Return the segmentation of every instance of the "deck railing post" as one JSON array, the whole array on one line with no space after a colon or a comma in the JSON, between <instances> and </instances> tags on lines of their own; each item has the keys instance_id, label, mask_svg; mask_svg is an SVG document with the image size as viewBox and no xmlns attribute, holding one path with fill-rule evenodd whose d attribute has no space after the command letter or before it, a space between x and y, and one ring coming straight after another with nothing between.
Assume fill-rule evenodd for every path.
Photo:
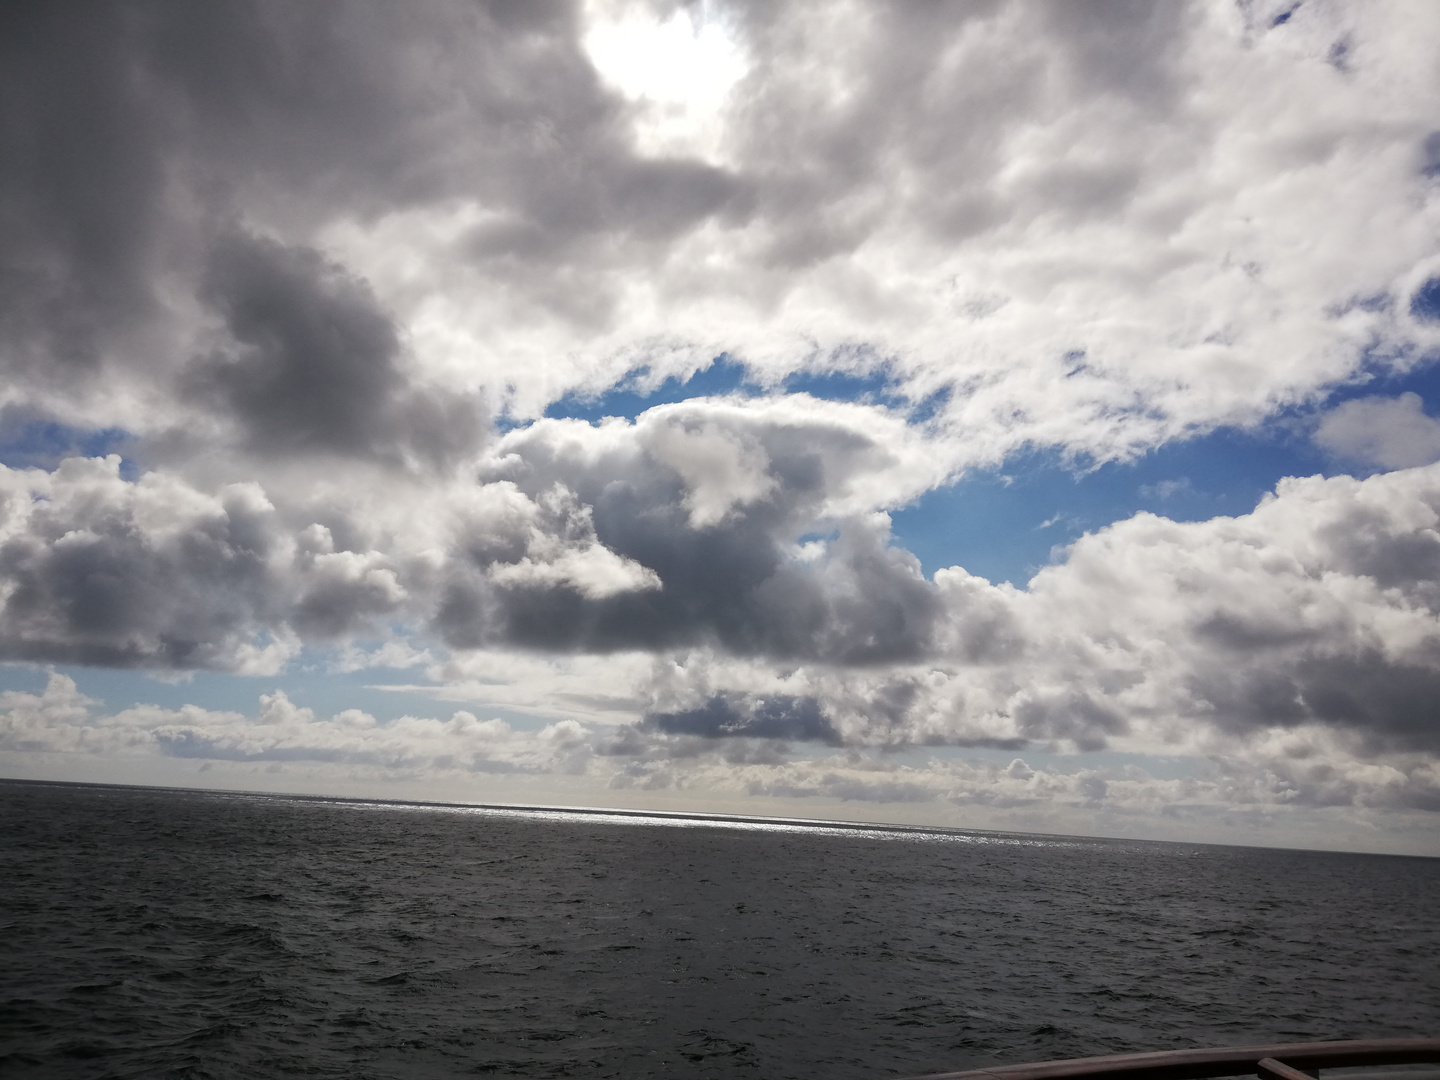
<instances>
[{"instance_id":1,"label":"deck railing post","mask_svg":"<svg viewBox=\"0 0 1440 1080\"><path fill-rule=\"evenodd\" d=\"M1318 1080L1319 1070L1308 1071L1295 1068L1273 1058L1265 1057L1257 1061L1256 1076L1261 1080Z\"/></svg>"}]
</instances>

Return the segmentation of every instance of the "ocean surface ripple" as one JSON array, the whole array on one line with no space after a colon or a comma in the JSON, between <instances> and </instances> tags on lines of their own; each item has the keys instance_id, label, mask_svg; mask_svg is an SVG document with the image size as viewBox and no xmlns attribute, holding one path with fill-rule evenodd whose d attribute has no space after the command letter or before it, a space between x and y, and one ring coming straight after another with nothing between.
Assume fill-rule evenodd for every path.
<instances>
[{"instance_id":1,"label":"ocean surface ripple","mask_svg":"<svg viewBox=\"0 0 1440 1080\"><path fill-rule=\"evenodd\" d=\"M1274 1041L1435 1035L1440 1005L1440 860L1051 837L773 826L0 781L0 1074L21 1077L378 1077L875 1078L1087 1054Z\"/></svg>"}]
</instances>

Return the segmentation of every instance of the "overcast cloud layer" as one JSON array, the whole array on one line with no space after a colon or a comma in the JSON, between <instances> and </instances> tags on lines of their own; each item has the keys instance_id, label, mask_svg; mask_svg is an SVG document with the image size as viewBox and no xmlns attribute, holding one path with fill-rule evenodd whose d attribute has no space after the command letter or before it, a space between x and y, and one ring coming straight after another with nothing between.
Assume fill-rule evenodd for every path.
<instances>
[{"instance_id":1,"label":"overcast cloud layer","mask_svg":"<svg viewBox=\"0 0 1440 1080\"><path fill-rule=\"evenodd\" d=\"M1332 391L1431 364L1440 341L1440 13L1432 4L1250 3L691 4L136 3L5 5L0 17L0 433L15 452L0 473L0 658L15 662L264 675L281 682L300 665L405 667L465 707L449 720L312 714L276 690L251 717L203 707L106 712L58 674L44 693L5 695L0 751L315 764L389 773L578 776L610 792L691 788L772 798L964 807L1105 807L1138 821L1203 805L1428 821L1440 798L1440 427L1414 393L1325 403ZM1183 523L1142 513L1084 536L1021 590L950 568L929 576L891 536L889 512L1016 452L1042 450L1085 468L1228 425L1257 428L1283 421L1355 474L1287 479L1249 515ZM680 401L600 423L544 416L548 405L689 376L722 354L744 369L752 391ZM836 401L786 390L787 376L836 372L868 377L885 392ZM1188 781L1096 764L1099 751L1201 763ZM488 706L545 718L536 733L481 718ZM1071 769L1032 768L1026 754L1078 754Z\"/></svg>"}]
</instances>

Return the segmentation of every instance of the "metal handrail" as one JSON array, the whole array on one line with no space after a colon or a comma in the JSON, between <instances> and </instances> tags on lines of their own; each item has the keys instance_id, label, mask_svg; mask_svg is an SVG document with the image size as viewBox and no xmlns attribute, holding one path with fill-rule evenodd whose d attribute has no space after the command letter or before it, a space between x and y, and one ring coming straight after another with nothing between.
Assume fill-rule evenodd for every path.
<instances>
[{"instance_id":1,"label":"metal handrail","mask_svg":"<svg viewBox=\"0 0 1440 1080\"><path fill-rule=\"evenodd\" d=\"M1321 1068L1427 1063L1440 1063L1440 1039L1374 1039L1366 1040L1278 1044L1242 1047L1182 1050L1115 1055L1026 1064L925 1075L911 1080L1130 1080L1192 1080L1253 1074L1264 1080L1295 1080L1294 1071L1311 1078Z\"/></svg>"}]
</instances>

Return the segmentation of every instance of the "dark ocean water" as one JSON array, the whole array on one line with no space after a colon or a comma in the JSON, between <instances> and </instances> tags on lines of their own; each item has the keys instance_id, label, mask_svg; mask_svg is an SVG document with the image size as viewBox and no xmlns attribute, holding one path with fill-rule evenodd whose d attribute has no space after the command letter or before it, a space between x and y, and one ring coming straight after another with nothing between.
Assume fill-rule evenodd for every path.
<instances>
[{"instance_id":1,"label":"dark ocean water","mask_svg":"<svg viewBox=\"0 0 1440 1080\"><path fill-rule=\"evenodd\" d=\"M867 1078L1132 1050L1311 1039L1435 1035L1440 1022L1440 860L1061 838L807 828L418 807L244 795L0 782L0 1074L21 1077L382 1077Z\"/></svg>"}]
</instances>

